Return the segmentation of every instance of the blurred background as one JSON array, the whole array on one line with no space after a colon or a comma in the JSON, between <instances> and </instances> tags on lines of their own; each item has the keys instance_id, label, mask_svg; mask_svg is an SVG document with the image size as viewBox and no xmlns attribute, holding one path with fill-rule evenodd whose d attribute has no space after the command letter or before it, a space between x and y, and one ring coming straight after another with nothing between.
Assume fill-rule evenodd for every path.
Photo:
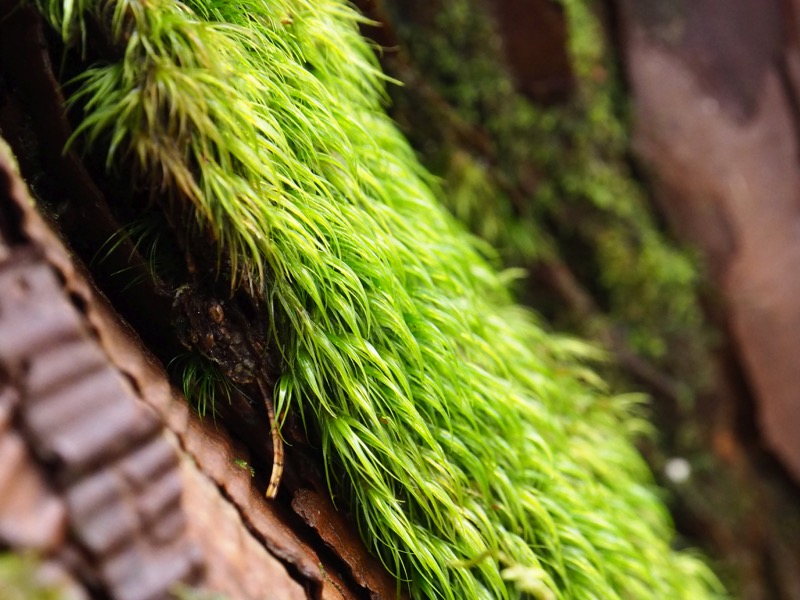
<instances>
[{"instance_id":1,"label":"blurred background","mask_svg":"<svg viewBox=\"0 0 800 600\"><path fill-rule=\"evenodd\" d=\"M363 29L378 45L383 67L403 86L390 86L390 110L427 167L440 179L442 201L479 237L498 250L498 263L528 272L515 284L520 298L560 329L592 338L609 351L604 374L621 391L644 391L655 433L641 444L666 495L684 543L704 550L735 597L751 600L800 598L800 357L800 164L798 160L800 67L800 1L791 0L363 0L356 3L374 22Z\"/></svg>"}]
</instances>

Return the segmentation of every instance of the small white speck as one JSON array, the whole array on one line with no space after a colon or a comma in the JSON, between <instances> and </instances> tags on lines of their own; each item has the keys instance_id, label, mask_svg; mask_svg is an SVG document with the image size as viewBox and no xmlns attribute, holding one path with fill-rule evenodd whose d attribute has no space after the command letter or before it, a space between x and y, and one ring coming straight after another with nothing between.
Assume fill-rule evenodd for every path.
<instances>
[{"instance_id":1,"label":"small white speck","mask_svg":"<svg viewBox=\"0 0 800 600\"><path fill-rule=\"evenodd\" d=\"M678 484L684 483L690 478L692 469L690 464L685 458L676 457L668 460L664 467L664 472L667 478L672 482Z\"/></svg>"}]
</instances>

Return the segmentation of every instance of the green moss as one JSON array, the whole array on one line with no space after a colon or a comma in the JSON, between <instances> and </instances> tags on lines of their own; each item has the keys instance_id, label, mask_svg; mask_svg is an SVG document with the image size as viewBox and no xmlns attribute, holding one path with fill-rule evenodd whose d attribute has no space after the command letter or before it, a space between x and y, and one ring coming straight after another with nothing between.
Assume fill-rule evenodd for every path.
<instances>
[{"instance_id":1,"label":"green moss","mask_svg":"<svg viewBox=\"0 0 800 600\"><path fill-rule=\"evenodd\" d=\"M251 477L255 477L255 472L254 468L250 465L243 459L235 459L234 463L240 468L249 472Z\"/></svg>"},{"instance_id":2,"label":"green moss","mask_svg":"<svg viewBox=\"0 0 800 600\"><path fill-rule=\"evenodd\" d=\"M193 402L195 408L200 416L204 417L210 412L212 416L216 416L216 404L223 401L230 404L231 395L236 385L225 377L218 365L198 355L188 353L176 357L169 366L171 372L179 374L183 383L182 390L185 396Z\"/></svg>"},{"instance_id":3,"label":"green moss","mask_svg":"<svg viewBox=\"0 0 800 600\"><path fill-rule=\"evenodd\" d=\"M654 219L645 194L630 172L627 159L628 145L625 99L619 88L614 64L592 0L561 0L569 30L569 51L577 85L572 98L552 107L537 106L516 90L497 28L487 4L481 0L441 0L430 26L399 27L412 57L459 115L478 129L489 133L496 164L487 165L477 156L443 141L445 148L424 151L422 156L445 180L444 202L471 230L497 248L509 264L535 266L538 261L558 257L570 263L586 288L593 291L612 326L624 331L628 345L643 356L658 361L663 370L699 390L706 379L703 344L707 341L697 297L700 278L694 258L662 233ZM515 188L522 197L512 201L507 188ZM672 360L677 356L693 356L693 360Z\"/></svg>"},{"instance_id":4,"label":"green moss","mask_svg":"<svg viewBox=\"0 0 800 600\"><path fill-rule=\"evenodd\" d=\"M40 562L33 556L6 552L0 554L0 600L68 600L75 598L73 594L53 583L48 583L43 579Z\"/></svg>"},{"instance_id":5,"label":"green moss","mask_svg":"<svg viewBox=\"0 0 800 600\"><path fill-rule=\"evenodd\" d=\"M580 342L546 333L537 318L514 303L505 283L467 233L437 202L428 176L383 110L384 90L371 48L358 34L358 16L339 0L192 1L138 0L64 2L41 0L40 7L68 44L79 45L90 18L114 51L86 68L72 102L83 108L77 136L81 144L106 153L109 164L140 174L166 210L190 215L192 236L213 244L230 263L231 286L248 292L271 317L274 340L285 363L276 390L280 413L289 407L302 413L322 451L335 500L353 512L367 545L416 598L479 599L522 598L711 598L719 586L700 560L669 548L673 530L632 441L645 427L637 415L635 398L612 395L583 363L592 350Z\"/></svg>"}]
</instances>

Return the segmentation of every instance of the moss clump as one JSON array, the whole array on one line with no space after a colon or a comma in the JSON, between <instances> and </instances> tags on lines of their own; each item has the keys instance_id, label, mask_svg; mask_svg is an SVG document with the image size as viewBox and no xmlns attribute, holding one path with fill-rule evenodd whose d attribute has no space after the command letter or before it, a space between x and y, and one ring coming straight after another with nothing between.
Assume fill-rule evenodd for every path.
<instances>
[{"instance_id":1,"label":"moss clump","mask_svg":"<svg viewBox=\"0 0 800 600\"><path fill-rule=\"evenodd\" d=\"M585 288L592 292L609 325L624 333L626 344L638 354L656 362L664 372L698 390L707 379L703 345L706 340L697 296L700 277L692 257L664 235L656 223L646 197L629 170L626 101L619 88L614 65L593 0L561 0L569 32L569 49L576 85L569 100L550 106L539 106L518 91L490 5L483 0L439 0L430 22L407 23L398 28L413 60L461 119L488 135L492 151L491 162L443 137L437 147L426 140L420 144L425 162L445 180L444 202L471 230L497 248L509 264L535 267L538 262L557 258L569 264ZM561 310L558 318L573 320Z\"/></svg>"},{"instance_id":2,"label":"moss clump","mask_svg":"<svg viewBox=\"0 0 800 600\"><path fill-rule=\"evenodd\" d=\"M232 285L247 291L271 315L273 336L285 364L276 389L280 412L290 406L303 413L322 449L335 499L353 512L366 542L416 598L665 598L705 599L714 596L715 579L695 556L670 549L671 526L631 439L643 429L628 397L612 396L581 363L590 350L582 343L548 334L531 314L514 304L504 282L456 221L438 205L413 152L384 113L382 81L370 47L358 34L358 16L340 0L193 1L184 3L167 0L72 1L40 0L41 10L70 45L99 29L110 52L85 70L73 102L83 109L78 135L85 145L106 151L109 165L125 166L163 194L157 201L172 214L191 208L190 235L216 243Z\"/></svg>"}]
</instances>

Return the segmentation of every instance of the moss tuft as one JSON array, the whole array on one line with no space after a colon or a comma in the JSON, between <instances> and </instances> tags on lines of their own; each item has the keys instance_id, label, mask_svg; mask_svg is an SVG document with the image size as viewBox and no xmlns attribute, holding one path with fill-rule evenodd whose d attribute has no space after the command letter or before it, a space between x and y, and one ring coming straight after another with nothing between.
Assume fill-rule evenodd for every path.
<instances>
[{"instance_id":1,"label":"moss tuft","mask_svg":"<svg viewBox=\"0 0 800 600\"><path fill-rule=\"evenodd\" d=\"M417 598L518 598L530 593L541 598L710 598L718 587L712 575L694 555L670 550L671 526L632 440L643 427L630 397L612 395L592 377L582 360L585 344L546 333L533 315L514 304L502 278L458 223L437 204L426 173L383 110L384 91L372 50L358 33L359 16L339 0L190 1L154 0L40 0L40 8L69 44L80 46L84 32L100 30L114 52L86 68L72 102L83 109L75 140L107 153L108 164L128 167L166 197L166 208L192 206L192 235L212 241L231 264L231 286L249 291L272 316L272 332L285 363L276 390L279 413L291 406L313 425L337 501L349 506L369 547Z\"/></svg>"}]
</instances>

